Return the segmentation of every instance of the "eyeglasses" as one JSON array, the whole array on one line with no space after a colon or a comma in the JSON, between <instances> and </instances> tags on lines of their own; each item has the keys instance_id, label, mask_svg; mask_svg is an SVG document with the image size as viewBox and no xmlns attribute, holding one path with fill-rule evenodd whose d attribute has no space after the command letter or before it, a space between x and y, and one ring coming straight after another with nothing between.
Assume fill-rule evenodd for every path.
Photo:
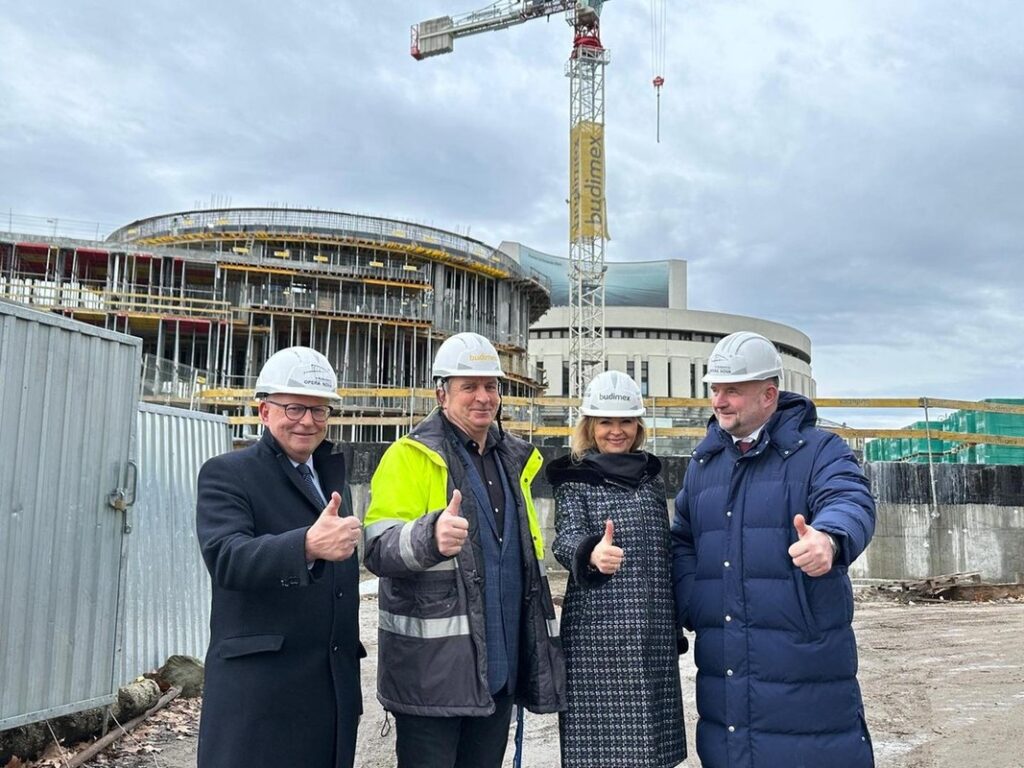
<instances>
[{"instance_id":1,"label":"eyeglasses","mask_svg":"<svg viewBox=\"0 0 1024 768\"><path fill-rule=\"evenodd\" d=\"M308 406L296 403L279 403L268 399L263 402L275 405L283 409L287 418L292 421L297 422L303 419L307 411L310 413L314 421L320 423L326 422L335 410L331 406L325 405Z\"/></svg>"}]
</instances>

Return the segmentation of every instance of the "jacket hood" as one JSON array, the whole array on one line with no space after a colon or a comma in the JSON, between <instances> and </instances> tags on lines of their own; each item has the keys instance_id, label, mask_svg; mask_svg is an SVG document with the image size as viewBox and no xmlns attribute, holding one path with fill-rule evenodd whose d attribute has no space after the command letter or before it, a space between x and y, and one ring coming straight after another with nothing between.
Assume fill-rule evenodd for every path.
<instances>
[{"instance_id":1,"label":"jacket hood","mask_svg":"<svg viewBox=\"0 0 1024 768\"><path fill-rule=\"evenodd\" d=\"M747 455L755 457L770 446L785 457L791 454L807 443L800 433L805 430L814 428L817 422L816 408L813 401L800 394L784 391L780 391L777 409L765 425L762 432L764 436L758 441L758 445ZM709 420L707 434L694 451L693 457L710 456L732 446L733 442L732 436L719 426L716 417L712 416Z\"/></svg>"}]
</instances>

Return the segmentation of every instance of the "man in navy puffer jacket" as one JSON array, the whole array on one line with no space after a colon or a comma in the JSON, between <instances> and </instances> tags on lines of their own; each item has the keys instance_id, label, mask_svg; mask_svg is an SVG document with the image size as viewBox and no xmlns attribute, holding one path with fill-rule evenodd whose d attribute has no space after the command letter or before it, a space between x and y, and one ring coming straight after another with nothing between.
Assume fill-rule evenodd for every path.
<instances>
[{"instance_id":1,"label":"man in navy puffer jacket","mask_svg":"<svg viewBox=\"0 0 1024 768\"><path fill-rule=\"evenodd\" d=\"M875 764L858 684L856 646L852 628L853 596L847 568L867 546L876 525L874 502L862 470L842 438L817 428L815 404L803 396L779 390L781 359L772 343L756 333L738 332L724 338L712 352L705 381L711 385L714 414L705 437L694 452L675 506L673 529L673 575L679 624L696 632L697 696L697 752L704 768L870 768Z\"/></svg>"}]
</instances>

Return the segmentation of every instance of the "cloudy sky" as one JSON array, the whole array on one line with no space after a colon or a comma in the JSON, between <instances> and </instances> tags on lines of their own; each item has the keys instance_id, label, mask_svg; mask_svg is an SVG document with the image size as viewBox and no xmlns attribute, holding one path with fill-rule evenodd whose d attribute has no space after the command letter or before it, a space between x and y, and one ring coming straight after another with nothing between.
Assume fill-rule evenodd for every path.
<instances>
[{"instance_id":1,"label":"cloudy sky","mask_svg":"<svg viewBox=\"0 0 1024 768\"><path fill-rule=\"evenodd\" d=\"M607 75L609 260L687 259L691 308L755 315L792 325L811 336L820 396L922 396L973 399L1024 395L1024 45L1024 5L1018 0L695 0L667 3L660 144L655 141L651 11L665 0L609 0L603 14L603 40L613 56ZM566 255L568 82L563 72L572 37L562 17L457 41L455 54L417 63L408 55L410 23L484 6L485 0L208 2L6 2L0 22L0 209L11 221L59 221L61 229L107 232L134 219L198 206L271 204L341 210L406 219L466 233L492 244L508 239Z\"/></svg>"}]
</instances>

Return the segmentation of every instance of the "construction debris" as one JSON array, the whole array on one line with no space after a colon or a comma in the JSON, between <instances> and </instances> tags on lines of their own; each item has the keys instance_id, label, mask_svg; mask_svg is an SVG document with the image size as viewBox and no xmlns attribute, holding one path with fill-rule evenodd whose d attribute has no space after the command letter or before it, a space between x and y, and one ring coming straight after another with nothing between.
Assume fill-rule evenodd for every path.
<instances>
[{"instance_id":1,"label":"construction debris","mask_svg":"<svg viewBox=\"0 0 1024 768\"><path fill-rule=\"evenodd\" d=\"M902 591L910 594L919 598L930 598L934 599L945 598L951 589L961 584L979 584L981 580L981 573L977 571L941 575L915 580L904 580L896 582Z\"/></svg>"},{"instance_id":2,"label":"construction debris","mask_svg":"<svg viewBox=\"0 0 1024 768\"><path fill-rule=\"evenodd\" d=\"M922 579L898 580L873 585L876 592L895 597L905 602L925 602L968 601L979 602L1008 599L1012 600L1024 598L1024 583L996 584L982 583L980 571L971 571L933 576Z\"/></svg>"},{"instance_id":3,"label":"construction debris","mask_svg":"<svg viewBox=\"0 0 1024 768\"><path fill-rule=\"evenodd\" d=\"M74 745L93 756L158 711L179 695L190 698L201 696L204 669L201 661L192 657L174 655L157 672L147 674L118 689L116 702L110 707L99 707L10 729L0 732L0 765L4 768L19 768L23 766L47 768L51 765L67 768L69 754L74 758L70 764L76 765L77 754ZM98 739L94 744L87 743L92 739Z\"/></svg>"}]
</instances>

